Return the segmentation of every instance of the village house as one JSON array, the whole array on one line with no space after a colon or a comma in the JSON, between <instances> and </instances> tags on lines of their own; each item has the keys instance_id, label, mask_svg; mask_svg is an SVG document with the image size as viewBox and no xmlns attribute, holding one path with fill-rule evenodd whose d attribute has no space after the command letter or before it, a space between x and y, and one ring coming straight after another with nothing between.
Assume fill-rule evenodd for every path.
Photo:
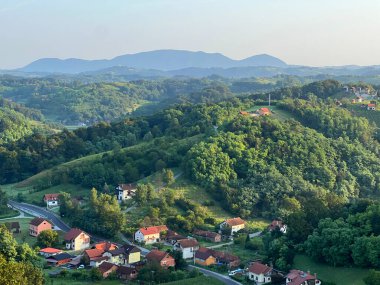
<instances>
[{"instance_id":1,"label":"village house","mask_svg":"<svg viewBox=\"0 0 380 285\"><path fill-rule=\"evenodd\" d=\"M239 217L235 218L227 219L225 221L220 224L220 230L223 231L223 229L230 229L230 235L232 235L236 232L245 228L245 221L243 220Z\"/></svg>"},{"instance_id":2,"label":"village house","mask_svg":"<svg viewBox=\"0 0 380 285\"><path fill-rule=\"evenodd\" d=\"M321 285L321 281L317 279L316 275L312 275L309 273L304 272L299 270L291 270L289 274L286 277L286 284L289 285Z\"/></svg>"},{"instance_id":3,"label":"village house","mask_svg":"<svg viewBox=\"0 0 380 285\"><path fill-rule=\"evenodd\" d=\"M117 275L120 279L125 280L131 280L136 278L138 273L136 269L132 267L123 266L119 266L119 267L116 272Z\"/></svg>"},{"instance_id":4,"label":"village house","mask_svg":"<svg viewBox=\"0 0 380 285\"><path fill-rule=\"evenodd\" d=\"M37 217L30 221L29 226L29 234L32 236L37 237L42 231L52 229L52 224L46 220L45 219Z\"/></svg>"},{"instance_id":5,"label":"village house","mask_svg":"<svg viewBox=\"0 0 380 285\"><path fill-rule=\"evenodd\" d=\"M258 110L258 114L261 116L267 116L271 115L271 112L269 108L264 107L259 109Z\"/></svg>"},{"instance_id":6,"label":"village house","mask_svg":"<svg viewBox=\"0 0 380 285\"><path fill-rule=\"evenodd\" d=\"M55 193L51 194L45 194L43 199L46 204L47 209L48 208L52 208L58 206L59 206L59 195L61 194Z\"/></svg>"},{"instance_id":7,"label":"village house","mask_svg":"<svg viewBox=\"0 0 380 285\"><path fill-rule=\"evenodd\" d=\"M280 220L273 220L271 224L268 226L268 230L271 231L276 230L274 229L278 229L284 234L286 234L287 230L287 225L285 224Z\"/></svg>"},{"instance_id":8,"label":"village house","mask_svg":"<svg viewBox=\"0 0 380 285\"><path fill-rule=\"evenodd\" d=\"M184 236L179 234L174 231L168 230L166 235L165 237L165 241L170 244L173 245L179 240L188 238Z\"/></svg>"},{"instance_id":9,"label":"village house","mask_svg":"<svg viewBox=\"0 0 380 285\"><path fill-rule=\"evenodd\" d=\"M119 184L116 188L116 190L118 201L122 201L130 199L134 196L137 189L136 185L134 184Z\"/></svg>"},{"instance_id":10,"label":"village house","mask_svg":"<svg viewBox=\"0 0 380 285\"><path fill-rule=\"evenodd\" d=\"M105 261L109 260L109 258L105 256L103 256L104 251L100 249L86 249L83 254L83 258L84 262L92 267L97 267Z\"/></svg>"},{"instance_id":11,"label":"village house","mask_svg":"<svg viewBox=\"0 0 380 285\"><path fill-rule=\"evenodd\" d=\"M194 230L193 233L196 236L207 240L213 242L221 242L221 235L217 233L209 231L199 230Z\"/></svg>"},{"instance_id":12,"label":"village house","mask_svg":"<svg viewBox=\"0 0 380 285\"><path fill-rule=\"evenodd\" d=\"M62 253L62 250L49 247L45 248L44 248L40 250L39 249L39 254L45 257L46 258Z\"/></svg>"},{"instance_id":13,"label":"village house","mask_svg":"<svg viewBox=\"0 0 380 285\"><path fill-rule=\"evenodd\" d=\"M372 104L367 104L367 110L376 110L376 104L370 103Z\"/></svg>"},{"instance_id":14,"label":"village house","mask_svg":"<svg viewBox=\"0 0 380 285\"><path fill-rule=\"evenodd\" d=\"M249 266L248 273L248 278L252 281L253 281L258 285L260 285L271 282L271 277L273 270L273 268L263 264L259 262L254 262Z\"/></svg>"},{"instance_id":15,"label":"village house","mask_svg":"<svg viewBox=\"0 0 380 285\"><path fill-rule=\"evenodd\" d=\"M226 265L229 268L237 268L240 264L241 263L240 258L236 256L226 252L219 251L213 250L213 256L216 258L217 262L217 263Z\"/></svg>"},{"instance_id":16,"label":"village house","mask_svg":"<svg viewBox=\"0 0 380 285\"><path fill-rule=\"evenodd\" d=\"M102 242L95 243L92 247L92 249L96 249L105 251L117 249L118 247L117 245L111 242L106 241L102 241Z\"/></svg>"},{"instance_id":17,"label":"village house","mask_svg":"<svg viewBox=\"0 0 380 285\"><path fill-rule=\"evenodd\" d=\"M103 253L103 256L108 258L110 262L121 265L133 264L139 262L141 259L141 251L138 247L131 245L125 244L119 248L112 250L107 251Z\"/></svg>"},{"instance_id":18,"label":"village house","mask_svg":"<svg viewBox=\"0 0 380 285\"><path fill-rule=\"evenodd\" d=\"M134 237L135 241L138 242L148 244L156 243L161 241L161 233L168 231L168 229L166 225L163 225L159 226L154 226L142 228L135 232Z\"/></svg>"},{"instance_id":19,"label":"village house","mask_svg":"<svg viewBox=\"0 0 380 285\"><path fill-rule=\"evenodd\" d=\"M185 259L194 258L195 251L196 252L199 248L199 244L197 240L193 239L183 239L178 241L174 244L173 248L174 250L178 250L182 252L182 257Z\"/></svg>"},{"instance_id":20,"label":"village house","mask_svg":"<svg viewBox=\"0 0 380 285\"><path fill-rule=\"evenodd\" d=\"M98 269L101 273L103 277L103 278L107 278L111 273L116 272L119 267L119 266L116 265L112 263L107 262L103 262L103 263L99 265Z\"/></svg>"},{"instance_id":21,"label":"village house","mask_svg":"<svg viewBox=\"0 0 380 285\"><path fill-rule=\"evenodd\" d=\"M46 259L47 264L51 266L58 266L66 264L70 262L73 257L69 254L64 252L59 254L51 256L50 257Z\"/></svg>"},{"instance_id":22,"label":"village house","mask_svg":"<svg viewBox=\"0 0 380 285\"><path fill-rule=\"evenodd\" d=\"M213 251L209 249L202 247L200 247L198 251L195 254L195 263L196 263L203 266L209 266L217 263L216 259L213 255Z\"/></svg>"},{"instance_id":23,"label":"village house","mask_svg":"<svg viewBox=\"0 0 380 285\"><path fill-rule=\"evenodd\" d=\"M77 228L72 228L71 230L64 235L64 240L66 244L66 249L71 250L82 250L86 249L90 247L90 237L88 234L81 230Z\"/></svg>"},{"instance_id":24,"label":"village house","mask_svg":"<svg viewBox=\"0 0 380 285\"><path fill-rule=\"evenodd\" d=\"M19 222L7 222L4 224L8 230L12 233L19 233L21 232L20 227L20 226Z\"/></svg>"},{"instance_id":25,"label":"village house","mask_svg":"<svg viewBox=\"0 0 380 285\"><path fill-rule=\"evenodd\" d=\"M158 263L161 267L166 269L170 267L175 267L175 259L167 252L162 251L155 249L151 250L146 256L147 262L150 263Z\"/></svg>"}]
</instances>

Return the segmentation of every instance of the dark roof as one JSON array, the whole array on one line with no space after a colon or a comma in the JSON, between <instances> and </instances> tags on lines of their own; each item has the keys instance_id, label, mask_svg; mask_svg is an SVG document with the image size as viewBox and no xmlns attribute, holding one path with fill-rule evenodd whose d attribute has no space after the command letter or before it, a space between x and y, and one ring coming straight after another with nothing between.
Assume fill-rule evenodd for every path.
<instances>
[{"instance_id":1,"label":"dark roof","mask_svg":"<svg viewBox=\"0 0 380 285\"><path fill-rule=\"evenodd\" d=\"M150 251L146 256L146 258L147 260L160 262L163 259L168 255L171 256L166 252L162 251L154 249L155 250Z\"/></svg>"},{"instance_id":2,"label":"dark roof","mask_svg":"<svg viewBox=\"0 0 380 285\"><path fill-rule=\"evenodd\" d=\"M273 270L274 269L270 267L259 262L255 262L251 264L249 268L249 272L251 272L258 275L262 274L266 274Z\"/></svg>"},{"instance_id":3,"label":"dark roof","mask_svg":"<svg viewBox=\"0 0 380 285\"><path fill-rule=\"evenodd\" d=\"M114 267L118 268L120 267L112 263L106 262L104 262L102 263L98 266L99 271L102 273L104 273L110 270Z\"/></svg>"},{"instance_id":4,"label":"dark roof","mask_svg":"<svg viewBox=\"0 0 380 285\"><path fill-rule=\"evenodd\" d=\"M10 227L12 229L19 229L20 227L20 226L19 222L11 222Z\"/></svg>"},{"instance_id":5,"label":"dark roof","mask_svg":"<svg viewBox=\"0 0 380 285\"><path fill-rule=\"evenodd\" d=\"M203 237L210 238L214 238L218 236L220 236L220 234L214 232L201 230L195 230L192 232L196 235Z\"/></svg>"},{"instance_id":6,"label":"dark roof","mask_svg":"<svg viewBox=\"0 0 380 285\"><path fill-rule=\"evenodd\" d=\"M73 256L65 252L55 255L52 256L47 259L53 259L57 261L66 260L64 259L69 259L73 258Z\"/></svg>"},{"instance_id":7,"label":"dark roof","mask_svg":"<svg viewBox=\"0 0 380 285\"><path fill-rule=\"evenodd\" d=\"M200 260L205 260L211 256L213 256L212 250L210 250L206 248L200 248L200 250L198 250L195 254L195 258L202 259Z\"/></svg>"},{"instance_id":8,"label":"dark roof","mask_svg":"<svg viewBox=\"0 0 380 285\"><path fill-rule=\"evenodd\" d=\"M88 249L86 250L85 251L85 252L90 259L102 256L102 255L104 252L103 250L99 249Z\"/></svg>"},{"instance_id":9,"label":"dark roof","mask_svg":"<svg viewBox=\"0 0 380 285\"><path fill-rule=\"evenodd\" d=\"M117 274L127 275L134 274L136 273L136 269L131 267L123 266L119 266L119 268L117 270Z\"/></svg>"},{"instance_id":10,"label":"dark roof","mask_svg":"<svg viewBox=\"0 0 380 285\"><path fill-rule=\"evenodd\" d=\"M182 239L177 242L181 245L182 248L186 248L195 247L199 245L198 241L195 239Z\"/></svg>"},{"instance_id":11,"label":"dark roof","mask_svg":"<svg viewBox=\"0 0 380 285\"><path fill-rule=\"evenodd\" d=\"M44 222L45 222L45 221L49 223L47 220L42 218L37 217L35 218L34 219L30 221L30 225L37 226L38 226Z\"/></svg>"},{"instance_id":12,"label":"dark roof","mask_svg":"<svg viewBox=\"0 0 380 285\"><path fill-rule=\"evenodd\" d=\"M80 235L83 231L77 228L72 228L70 231L65 234L64 239L66 241L70 241L74 239Z\"/></svg>"},{"instance_id":13,"label":"dark roof","mask_svg":"<svg viewBox=\"0 0 380 285\"><path fill-rule=\"evenodd\" d=\"M131 245L126 244L121 247L123 248L125 253L129 254L132 253L141 252L141 251L138 247Z\"/></svg>"}]
</instances>

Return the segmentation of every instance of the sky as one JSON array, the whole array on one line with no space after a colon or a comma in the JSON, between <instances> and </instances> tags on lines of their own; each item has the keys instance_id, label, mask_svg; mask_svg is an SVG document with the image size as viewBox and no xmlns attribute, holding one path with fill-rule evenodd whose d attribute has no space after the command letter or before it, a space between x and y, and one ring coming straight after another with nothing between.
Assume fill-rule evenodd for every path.
<instances>
[{"instance_id":1,"label":"sky","mask_svg":"<svg viewBox=\"0 0 380 285\"><path fill-rule=\"evenodd\" d=\"M269 54L277 57L290 64L317 66L346 65L380 65L380 0L374 0L134 0L0 0L0 70L21 67L37 59L49 57L63 58L108 59L122 54L161 49L176 49L211 52L218 52L235 59L240 59L257 54Z\"/></svg>"}]
</instances>

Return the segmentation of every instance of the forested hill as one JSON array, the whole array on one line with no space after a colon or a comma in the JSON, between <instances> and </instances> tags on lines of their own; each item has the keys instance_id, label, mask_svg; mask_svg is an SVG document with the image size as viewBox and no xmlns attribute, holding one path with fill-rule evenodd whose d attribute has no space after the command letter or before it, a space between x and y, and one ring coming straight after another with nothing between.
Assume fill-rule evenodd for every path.
<instances>
[{"instance_id":1,"label":"forested hill","mask_svg":"<svg viewBox=\"0 0 380 285\"><path fill-rule=\"evenodd\" d=\"M52 128L48 126L43 123L44 118L40 111L33 109L27 108L21 105L7 100L0 97L0 145L7 143L14 142L20 139L31 135L38 132L47 133L51 133L53 132Z\"/></svg>"}]
</instances>

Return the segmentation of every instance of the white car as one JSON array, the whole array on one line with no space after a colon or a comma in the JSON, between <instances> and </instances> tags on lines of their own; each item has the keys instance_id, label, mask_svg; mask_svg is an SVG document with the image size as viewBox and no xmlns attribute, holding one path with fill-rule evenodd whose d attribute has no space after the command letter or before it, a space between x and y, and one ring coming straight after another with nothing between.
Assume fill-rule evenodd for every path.
<instances>
[{"instance_id":1,"label":"white car","mask_svg":"<svg viewBox=\"0 0 380 285\"><path fill-rule=\"evenodd\" d=\"M77 268L80 269L84 269L86 267L82 264Z\"/></svg>"},{"instance_id":2,"label":"white car","mask_svg":"<svg viewBox=\"0 0 380 285\"><path fill-rule=\"evenodd\" d=\"M231 276L233 276L237 274L238 273L244 273L244 269L235 269L237 270L230 271L228 275Z\"/></svg>"}]
</instances>

